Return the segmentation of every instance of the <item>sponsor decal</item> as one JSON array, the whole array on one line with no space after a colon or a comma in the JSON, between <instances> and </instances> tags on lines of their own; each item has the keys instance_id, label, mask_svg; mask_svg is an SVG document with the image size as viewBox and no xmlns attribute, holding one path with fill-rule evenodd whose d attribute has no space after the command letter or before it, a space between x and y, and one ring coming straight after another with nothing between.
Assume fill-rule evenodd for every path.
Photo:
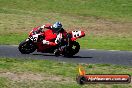
<instances>
[{"instance_id":1,"label":"sponsor decal","mask_svg":"<svg viewBox=\"0 0 132 88\"><path fill-rule=\"evenodd\" d=\"M127 74L86 74L86 72L80 64L79 69L79 74L76 79L77 83L81 84L85 84L98 83L109 83L110 84L111 83L113 84L122 83L120 84L125 83L130 83L131 81L131 76Z\"/></svg>"}]
</instances>

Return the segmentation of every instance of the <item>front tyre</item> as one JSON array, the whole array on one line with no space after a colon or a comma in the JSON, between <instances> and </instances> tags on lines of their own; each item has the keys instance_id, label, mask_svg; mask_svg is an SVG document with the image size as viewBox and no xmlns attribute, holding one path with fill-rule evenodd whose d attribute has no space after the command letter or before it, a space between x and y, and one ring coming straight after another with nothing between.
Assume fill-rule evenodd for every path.
<instances>
[{"instance_id":1,"label":"front tyre","mask_svg":"<svg viewBox=\"0 0 132 88\"><path fill-rule=\"evenodd\" d=\"M33 43L29 41L25 41L24 39L24 41L20 43L18 48L21 53L24 54L29 54L35 51L36 49L35 43L34 45Z\"/></svg>"}]
</instances>

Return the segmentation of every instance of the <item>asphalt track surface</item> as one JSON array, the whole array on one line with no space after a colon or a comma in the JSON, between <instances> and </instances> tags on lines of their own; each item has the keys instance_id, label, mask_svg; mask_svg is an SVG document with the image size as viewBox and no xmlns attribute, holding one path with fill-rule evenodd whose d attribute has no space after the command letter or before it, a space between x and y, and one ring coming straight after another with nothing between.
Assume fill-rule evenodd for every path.
<instances>
[{"instance_id":1,"label":"asphalt track surface","mask_svg":"<svg viewBox=\"0 0 132 88\"><path fill-rule=\"evenodd\" d=\"M46 59L60 61L70 62L77 63L89 63L87 64L95 63L102 64L100 63L108 64L112 64L123 65L132 66L132 51L115 51L99 50L80 50L80 52L73 57L71 58L67 58L62 56L56 57L52 54L44 53L40 53L36 52L29 54L21 54L18 50L17 46L4 45L0 45L0 57L18 58L21 59L25 58L29 59L27 58L36 59Z\"/></svg>"}]
</instances>

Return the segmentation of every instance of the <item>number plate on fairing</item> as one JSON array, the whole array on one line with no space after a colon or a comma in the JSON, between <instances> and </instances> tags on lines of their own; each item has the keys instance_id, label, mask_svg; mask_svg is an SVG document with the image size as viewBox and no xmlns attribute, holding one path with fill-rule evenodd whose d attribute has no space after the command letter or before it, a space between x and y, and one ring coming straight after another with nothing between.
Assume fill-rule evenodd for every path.
<instances>
[{"instance_id":1,"label":"number plate on fairing","mask_svg":"<svg viewBox=\"0 0 132 88\"><path fill-rule=\"evenodd\" d=\"M29 39L34 42L37 42L39 34L35 34L37 35L34 35L28 38L26 41L30 40Z\"/></svg>"},{"instance_id":2,"label":"number plate on fairing","mask_svg":"<svg viewBox=\"0 0 132 88\"><path fill-rule=\"evenodd\" d=\"M72 34L74 38L77 37L81 36L81 31L72 31Z\"/></svg>"}]
</instances>

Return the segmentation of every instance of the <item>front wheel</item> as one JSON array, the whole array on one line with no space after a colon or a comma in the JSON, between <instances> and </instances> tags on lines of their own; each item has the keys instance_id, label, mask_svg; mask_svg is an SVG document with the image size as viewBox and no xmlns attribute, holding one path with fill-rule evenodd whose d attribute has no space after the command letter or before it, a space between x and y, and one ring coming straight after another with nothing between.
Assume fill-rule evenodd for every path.
<instances>
[{"instance_id":1,"label":"front wheel","mask_svg":"<svg viewBox=\"0 0 132 88\"><path fill-rule=\"evenodd\" d=\"M35 51L36 49L35 43L34 45L33 43L29 41L25 41L24 39L24 41L20 43L18 48L21 53L24 54L29 54Z\"/></svg>"}]
</instances>

